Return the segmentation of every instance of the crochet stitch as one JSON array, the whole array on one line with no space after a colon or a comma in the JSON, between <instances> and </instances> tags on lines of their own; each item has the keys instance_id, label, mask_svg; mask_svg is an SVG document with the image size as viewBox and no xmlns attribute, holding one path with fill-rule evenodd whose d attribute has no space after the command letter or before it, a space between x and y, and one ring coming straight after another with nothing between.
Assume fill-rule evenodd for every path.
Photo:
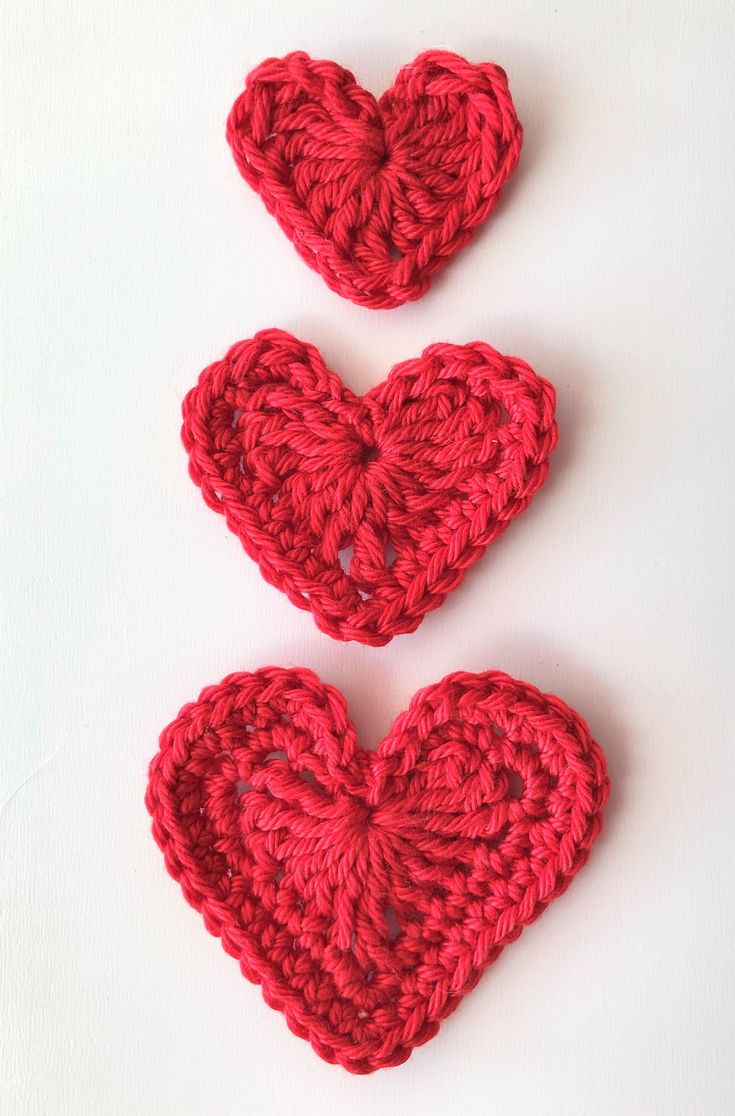
<instances>
[{"instance_id":1,"label":"crochet stitch","mask_svg":"<svg viewBox=\"0 0 735 1116\"><path fill-rule=\"evenodd\" d=\"M414 631L428 611L437 608L543 483L556 437L554 388L520 359L503 356L484 343L430 345L420 357L395 366L386 381L358 398L326 366L317 349L281 331L270 329L232 347L224 359L208 367L184 401L182 439L190 457L190 472L209 506L221 513L267 581L284 591L297 607L311 611L319 628L335 638L383 646L396 634Z\"/></svg>"},{"instance_id":2,"label":"crochet stitch","mask_svg":"<svg viewBox=\"0 0 735 1116\"><path fill-rule=\"evenodd\" d=\"M146 802L168 871L249 980L261 984L266 1003L283 1012L293 1033L309 1040L320 1057L360 1074L405 1062L415 1047L428 1041L500 952L562 892L585 862L600 830L608 788L605 761L581 717L556 698L498 672L453 674L416 694L374 753L359 747L343 696L307 670L268 668L229 676L220 685L209 687L164 730L150 772Z\"/></svg>"},{"instance_id":3,"label":"crochet stitch","mask_svg":"<svg viewBox=\"0 0 735 1116\"><path fill-rule=\"evenodd\" d=\"M520 157L522 134L503 69L492 63L474 65L447 51L428 51L401 69L392 87L377 101L349 72L331 61L315 61L302 51L261 63L247 78L245 90L235 102L228 121L227 138L242 176L258 193L307 264L320 273L332 291L369 308L391 308L424 295L431 277L471 238L490 213Z\"/></svg>"}]
</instances>

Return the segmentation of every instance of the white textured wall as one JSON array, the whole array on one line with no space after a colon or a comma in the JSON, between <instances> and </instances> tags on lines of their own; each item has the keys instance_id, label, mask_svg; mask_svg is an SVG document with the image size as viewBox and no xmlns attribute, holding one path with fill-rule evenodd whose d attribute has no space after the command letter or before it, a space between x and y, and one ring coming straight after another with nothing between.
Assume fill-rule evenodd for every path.
<instances>
[{"instance_id":1,"label":"white textured wall","mask_svg":"<svg viewBox=\"0 0 735 1116\"><path fill-rule=\"evenodd\" d=\"M335 1113L530 1116L723 1116L732 1111L733 767L732 753L733 563L733 16L729 3L446 0L403 2L3 2L3 381L0 478L3 506L2 775L0 829L0 972L4 1077L0 1111L15 1114L328 1116ZM267 663L307 665L344 690L365 743L374 745L416 689L455 669L501 668L559 694L583 713L608 754L614 786L604 837L573 889L511 948L434 1040L401 1068L358 1080L320 1062L246 982L165 874L143 805L146 766L160 729L207 682ZM200 370L234 341L275 324L314 342L354 389L365 390L432 341L482 339L527 359L558 386L561 442L548 486L439 613L383 651L333 643L267 585L189 480L178 436L180 400ZM246 72L266 56L300 48L344 63L376 93L420 50L438 45L505 65L527 134L523 162L499 211L423 301L382 315L340 301L305 266L235 170L222 130Z\"/></svg>"}]
</instances>

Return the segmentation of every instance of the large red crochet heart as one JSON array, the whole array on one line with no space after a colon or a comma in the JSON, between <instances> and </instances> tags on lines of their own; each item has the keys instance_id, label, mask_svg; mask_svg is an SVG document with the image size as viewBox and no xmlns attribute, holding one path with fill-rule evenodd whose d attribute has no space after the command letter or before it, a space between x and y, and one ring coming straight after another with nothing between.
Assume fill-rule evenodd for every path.
<instances>
[{"instance_id":1,"label":"large red crochet heart","mask_svg":"<svg viewBox=\"0 0 735 1116\"><path fill-rule=\"evenodd\" d=\"M414 1048L430 1039L501 951L563 891L586 860L601 827L601 813L608 791L605 761L582 719L559 699L498 672L452 675L417 694L374 753L359 747L342 695L306 670L270 668L234 675L207 689L165 729L151 767L146 801L168 870L248 979L261 984L266 1002L284 1012L291 1030L310 1041L319 1056L359 1074L405 1062Z\"/></svg>"},{"instance_id":2,"label":"large red crochet heart","mask_svg":"<svg viewBox=\"0 0 735 1116\"><path fill-rule=\"evenodd\" d=\"M453 53L431 50L403 68L379 101L357 83L350 72L330 61L314 61L301 52L263 62L251 74L228 119L227 136L241 174L260 196L308 265L321 274L331 289L357 303L373 308L391 308L424 295L431 277L465 244L493 209L501 189L519 161L522 133L503 69L491 63L473 65Z\"/></svg>"},{"instance_id":3,"label":"large red crochet heart","mask_svg":"<svg viewBox=\"0 0 735 1116\"><path fill-rule=\"evenodd\" d=\"M221 513L269 582L286 592L293 603L312 612L319 628L336 638L382 646L397 634L415 630L428 610L436 609L488 546L526 506L547 475L549 455L556 442L554 389L520 359L505 357L483 343L429 346L420 357L395 366L387 380L361 397L355 396L325 364L316 349L283 332L270 329L232 347L225 358L206 369L184 402L182 439L190 456L190 472L209 506Z\"/></svg>"}]
</instances>

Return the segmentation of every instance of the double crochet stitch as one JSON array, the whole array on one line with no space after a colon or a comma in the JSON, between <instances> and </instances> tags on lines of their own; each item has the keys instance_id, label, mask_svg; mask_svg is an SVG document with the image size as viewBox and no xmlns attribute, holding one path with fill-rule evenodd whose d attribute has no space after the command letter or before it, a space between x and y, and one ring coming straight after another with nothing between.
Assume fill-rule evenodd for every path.
<instances>
[{"instance_id":1,"label":"double crochet stitch","mask_svg":"<svg viewBox=\"0 0 735 1116\"><path fill-rule=\"evenodd\" d=\"M470 238L491 212L520 155L522 132L502 68L490 63L475 65L448 51L429 51L401 69L392 87L377 101L347 70L330 61L318 61L301 52L263 62L248 77L245 89L232 107L226 135L241 175L258 193L307 264L320 273L332 290L356 303L373 308L391 308L424 295L432 277Z\"/></svg>"},{"instance_id":2,"label":"double crochet stitch","mask_svg":"<svg viewBox=\"0 0 735 1116\"><path fill-rule=\"evenodd\" d=\"M309 1040L320 1057L360 1074L405 1062L415 1047L428 1041L500 952L562 892L583 865L599 832L608 786L604 758L581 717L556 698L498 672L452 675L418 693L374 753L360 747L342 695L307 670L270 668L231 676L202 692L164 731L150 769L147 803L168 870L247 978L261 984L265 1001L284 1013L292 1032Z\"/></svg>"}]
</instances>

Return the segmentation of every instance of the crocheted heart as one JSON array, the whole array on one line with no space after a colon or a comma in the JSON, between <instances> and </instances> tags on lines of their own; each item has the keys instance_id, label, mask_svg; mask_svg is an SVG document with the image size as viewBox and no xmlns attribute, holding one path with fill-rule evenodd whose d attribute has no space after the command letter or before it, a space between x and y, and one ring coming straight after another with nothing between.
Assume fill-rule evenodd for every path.
<instances>
[{"instance_id":1,"label":"crocheted heart","mask_svg":"<svg viewBox=\"0 0 735 1116\"><path fill-rule=\"evenodd\" d=\"M519 159L522 135L503 69L491 63L476 65L446 51L429 51L404 68L378 101L357 83L350 72L330 61L313 61L303 51L263 62L251 74L228 119L227 136L240 172L261 197L307 264L320 273L334 292L370 308L391 308L424 295L431 277L464 245L489 215Z\"/></svg>"},{"instance_id":2,"label":"crocheted heart","mask_svg":"<svg viewBox=\"0 0 735 1116\"><path fill-rule=\"evenodd\" d=\"M307 670L270 668L233 675L205 691L164 730L151 768L146 801L168 870L249 980L261 984L267 1004L284 1012L291 1030L310 1041L319 1056L358 1074L399 1064L430 1037L505 947L558 896L585 862L599 832L608 786L604 757L581 718L559 699L500 673L454 674L418 693L374 753L360 748L342 696Z\"/></svg>"},{"instance_id":3,"label":"crocheted heart","mask_svg":"<svg viewBox=\"0 0 735 1116\"><path fill-rule=\"evenodd\" d=\"M225 358L206 369L184 402L182 439L190 456L190 472L210 507L221 513L269 582L286 592L293 603L312 612L319 627L335 638L382 646L398 633L409 632L461 582L465 572L526 505L547 475L549 454L556 443L555 391L520 359L504 357L485 344L433 344L418 358L395 366L387 380L361 397L355 396L325 364L316 349L283 332L270 329L232 347Z\"/></svg>"}]
</instances>

